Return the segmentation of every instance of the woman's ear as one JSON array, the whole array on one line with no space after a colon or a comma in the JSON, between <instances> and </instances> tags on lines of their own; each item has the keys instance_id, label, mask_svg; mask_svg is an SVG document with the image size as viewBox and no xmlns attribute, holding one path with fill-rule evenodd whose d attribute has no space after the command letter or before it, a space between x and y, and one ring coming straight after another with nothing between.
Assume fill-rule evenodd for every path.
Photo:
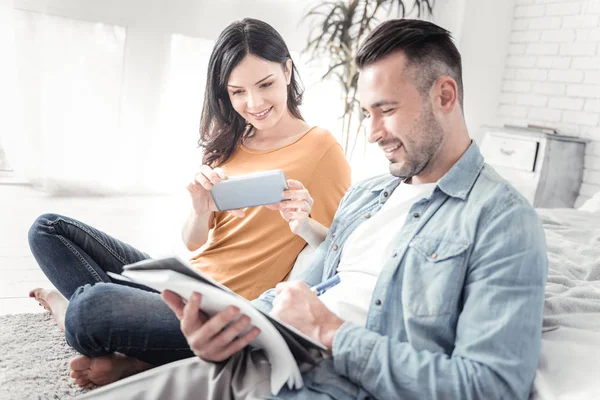
<instances>
[{"instance_id":1,"label":"woman's ear","mask_svg":"<svg viewBox=\"0 0 600 400\"><path fill-rule=\"evenodd\" d=\"M288 86L291 82L291 77L293 69L293 63L291 59L289 58L288 58L285 64L285 68L284 72L286 77L286 83Z\"/></svg>"}]
</instances>

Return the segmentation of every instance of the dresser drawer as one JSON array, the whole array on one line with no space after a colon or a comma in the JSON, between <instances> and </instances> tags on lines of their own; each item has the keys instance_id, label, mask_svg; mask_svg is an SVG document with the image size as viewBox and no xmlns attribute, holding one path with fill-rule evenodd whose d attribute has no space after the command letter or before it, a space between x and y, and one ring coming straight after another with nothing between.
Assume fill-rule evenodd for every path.
<instances>
[{"instance_id":1,"label":"dresser drawer","mask_svg":"<svg viewBox=\"0 0 600 400\"><path fill-rule=\"evenodd\" d=\"M507 167L530 172L534 171L536 157L539 145L539 141L525 139L508 137L491 133L487 133L482 142L481 151L487 164Z\"/></svg>"}]
</instances>

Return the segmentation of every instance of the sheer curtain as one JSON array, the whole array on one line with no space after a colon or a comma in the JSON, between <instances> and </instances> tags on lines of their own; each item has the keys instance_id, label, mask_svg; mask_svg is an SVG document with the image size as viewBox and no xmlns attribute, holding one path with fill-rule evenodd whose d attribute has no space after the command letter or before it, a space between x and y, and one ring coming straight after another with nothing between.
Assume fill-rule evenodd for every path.
<instances>
[{"instance_id":1,"label":"sheer curtain","mask_svg":"<svg viewBox=\"0 0 600 400\"><path fill-rule=\"evenodd\" d=\"M121 26L89 22L11 9L11 32L14 36L12 69L2 63L5 77L12 71L13 88L3 101L20 106L21 115L15 112L11 128L2 130L8 153L18 174L37 187L50 193L63 195L169 193L181 189L199 161L197 141L206 65L213 42L162 33L138 32L131 39L129 30ZM154 46L164 38L163 49L156 51Z\"/></svg>"},{"instance_id":2,"label":"sheer curtain","mask_svg":"<svg viewBox=\"0 0 600 400\"><path fill-rule=\"evenodd\" d=\"M124 183L120 178L120 169L125 166L127 161L114 155L120 141L119 112L123 65L123 56L126 30L122 27L73 20L36 13L15 10L13 14L14 38L16 52L17 86L16 97L22 105L22 134L14 151L14 158L18 160L15 166L16 170L36 186L53 193L69 193L110 192L123 187Z\"/></svg>"},{"instance_id":3,"label":"sheer curtain","mask_svg":"<svg viewBox=\"0 0 600 400\"><path fill-rule=\"evenodd\" d=\"M166 182L174 182L178 184L192 178L194 173L201 164L202 154L198 146L200 119L206 82L207 66L214 42L206 39L191 37L179 34L172 34L170 40L167 71L165 75L164 89L158 109L158 128L161 133L153 143L153 152L176 156L168 158L169 168L155 168L154 177Z\"/></svg>"},{"instance_id":4,"label":"sheer curtain","mask_svg":"<svg viewBox=\"0 0 600 400\"><path fill-rule=\"evenodd\" d=\"M8 158L8 151L14 152L15 144L15 139L22 130L17 124L20 119L18 115L21 109L17 100L16 102L16 63L14 41L13 16L12 1L8 0L0 0L0 58L3 62L0 62L0 108L2 111L2 118L0 118L0 171L12 169L16 160Z\"/></svg>"}]
</instances>

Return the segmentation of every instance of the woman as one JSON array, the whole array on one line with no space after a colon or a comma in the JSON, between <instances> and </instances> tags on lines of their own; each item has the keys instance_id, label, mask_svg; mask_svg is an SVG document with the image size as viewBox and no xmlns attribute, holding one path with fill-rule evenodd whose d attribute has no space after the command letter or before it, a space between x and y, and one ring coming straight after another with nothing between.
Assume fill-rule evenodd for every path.
<instances>
[{"instance_id":1,"label":"woman","mask_svg":"<svg viewBox=\"0 0 600 400\"><path fill-rule=\"evenodd\" d=\"M182 238L189 250L204 249L190 261L194 266L248 299L256 298L263 291L286 279L298 254L307 242L319 243L321 233L325 232L350 181L349 167L339 145L329 132L306 124L299 110L302 96L295 68L283 39L269 24L253 19L245 19L227 27L218 38L209 61L206 90L202 114L200 143L204 148L203 164L187 187L192 201L192 210L183 228ZM113 283L106 272L121 273L123 265L146 259L148 255L81 222L60 215L46 214L38 218L30 230L29 239L31 250L42 269L59 292L36 289L30 295L53 313L69 344L83 355L71 360L71 375L79 386L103 385L148 368L193 355L180 329L179 321L156 292ZM282 169L290 180L284 197L291 199L286 205L271 207L280 210L284 219L264 206L218 213L208 191L213 185L230 176L270 169Z\"/></svg>"}]
</instances>

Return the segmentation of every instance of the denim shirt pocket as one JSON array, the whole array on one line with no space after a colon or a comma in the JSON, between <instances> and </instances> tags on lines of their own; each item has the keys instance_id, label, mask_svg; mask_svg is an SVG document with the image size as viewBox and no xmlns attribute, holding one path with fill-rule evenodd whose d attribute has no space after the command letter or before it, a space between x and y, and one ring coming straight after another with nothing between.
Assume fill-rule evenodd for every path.
<instances>
[{"instance_id":1,"label":"denim shirt pocket","mask_svg":"<svg viewBox=\"0 0 600 400\"><path fill-rule=\"evenodd\" d=\"M427 236L417 236L410 242L404 264L403 302L410 315L416 317L426 317L446 315L456 311L462 290L465 272L467 249L471 246L467 241L451 240Z\"/></svg>"}]
</instances>

